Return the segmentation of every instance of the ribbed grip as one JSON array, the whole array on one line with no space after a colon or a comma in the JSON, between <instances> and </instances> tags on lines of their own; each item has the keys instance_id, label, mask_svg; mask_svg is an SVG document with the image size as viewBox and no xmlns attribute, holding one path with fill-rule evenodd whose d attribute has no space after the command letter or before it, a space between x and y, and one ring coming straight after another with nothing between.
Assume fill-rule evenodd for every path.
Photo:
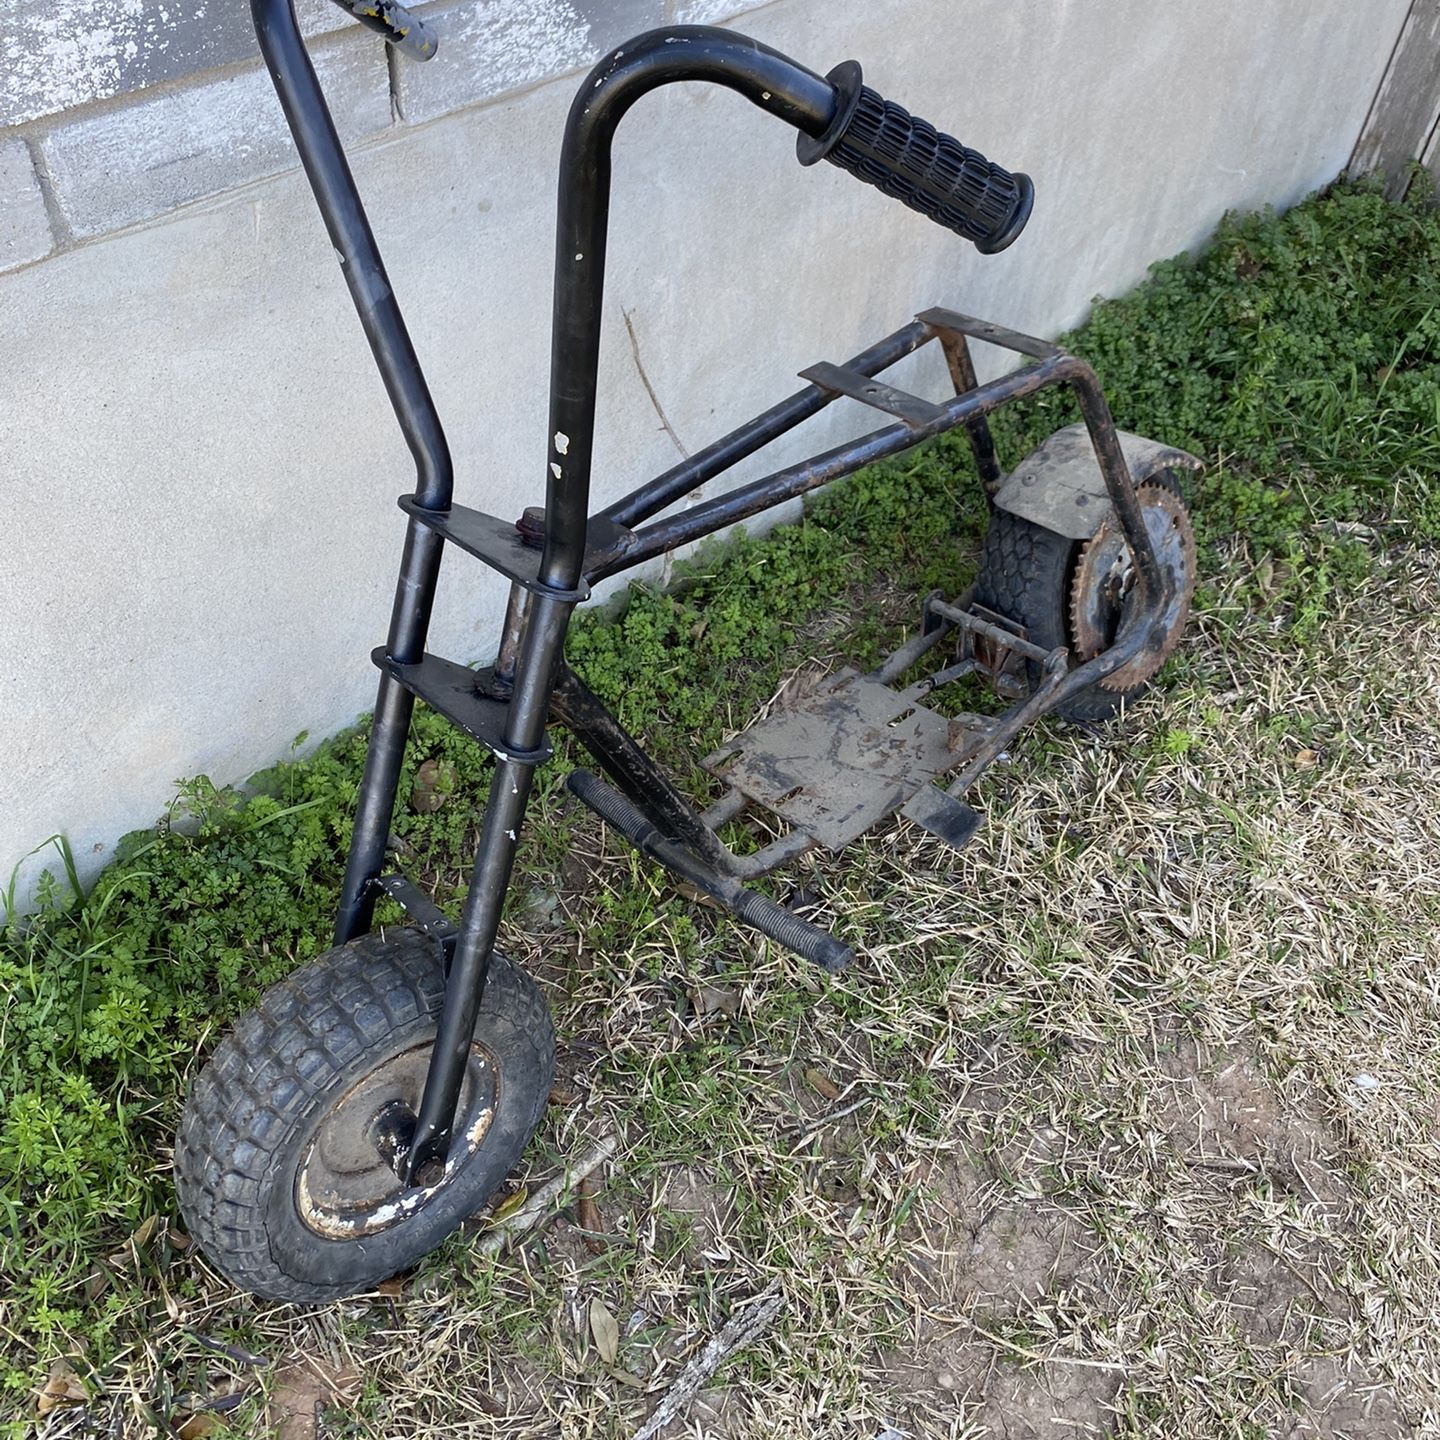
<instances>
[{"instance_id":1,"label":"ribbed grip","mask_svg":"<svg viewBox=\"0 0 1440 1440\"><path fill-rule=\"evenodd\" d=\"M1033 204L1033 185L1027 175L1011 173L861 83L858 63L848 61L827 76L836 87L837 108L834 120L821 137L801 135L797 152L803 165L826 159L973 243L984 254L996 253L1015 241L1027 223Z\"/></svg>"},{"instance_id":2,"label":"ribbed grip","mask_svg":"<svg viewBox=\"0 0 1440 1440\"><path fill-rule=\"evenodd\" d=\"M759 930L786 948L833 974L843 971L853 959L853 951L841 941L821 928L803 920L768 897L748 889L741 889L736 896L733 908L737 917Z\"/></svg>"}]
</instances>

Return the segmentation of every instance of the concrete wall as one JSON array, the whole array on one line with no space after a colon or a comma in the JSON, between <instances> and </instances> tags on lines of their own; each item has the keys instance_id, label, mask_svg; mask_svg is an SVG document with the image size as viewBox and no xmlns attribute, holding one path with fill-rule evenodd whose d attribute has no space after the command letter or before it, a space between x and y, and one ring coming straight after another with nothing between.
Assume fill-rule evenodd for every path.
<instances>
[{"instance_id":1,"label":"concrete wall","mask_svg":"<svg viewBox=\"0 0 1440 1440\"><path fill-rule=\"evenodd\" d=\"M820 69L859 56L874 86L1036 180L1036 219L1013 250L990 259L830 167L796 168L791 135L731 94L701 87L649 98L624 122L619 142L597 474L602 498L671 463L677 452L641 382L642 364L681 445L692 449L788 390L805 364L843 358L929 304L948 303L1044 335L1080 320L1092 296L1130 288L1153 260L1203 242L1227 208L1288 205L1338 173L1357 137L1409 0L1213 0L1206 5L1110 0L786 0L751 8L730 0L467 0L427 8L443 43L438 59L410 70L319 0L302 5L374 224L452 440L461 500L508 516L543 494L553 167L576 70L627 33L670 19L733 22ZM6 359L0 462L7 472L0 584L0 867L54 831L66 831L92 871L122 832L155 819L183 775L238 780L286 752L299 730L318 737L352 721L374 693L367 653L382 635L403 526L393 503L412 473L250 40L239 1L177 0L165 10L133 0L48 0L0 18L0 351ZM480 565L448 558L432 648L459 658L479 658L493 638L502 592ZM868 417L843 403L798 435L782 458L855 432ZM901 383L944 387L937 368L913 364Z\"/></svg>"}]
</instances>

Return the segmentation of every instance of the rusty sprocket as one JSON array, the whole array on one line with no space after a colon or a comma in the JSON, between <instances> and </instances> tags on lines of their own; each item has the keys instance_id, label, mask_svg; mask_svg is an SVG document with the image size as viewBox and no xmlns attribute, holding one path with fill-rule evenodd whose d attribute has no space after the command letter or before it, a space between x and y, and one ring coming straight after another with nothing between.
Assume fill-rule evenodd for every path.
<instances>
[{"instance_id":1,"label":"rusty sprocket","mask_svg":"<svg viewBox=\"0 0 1440 1440\"><path fill-rule=\"evenodd\" d=\"M1088 661L1117 643L1138 620L1137 573L1118 521L1113 512L1081 547L1071 581L1069 612L1072 653L1077 664ZM1173 581L1173 594L1160 616L1161 641L1147 646L1129 662L1098 682L1102 688L1117 693L1129 693L1153 678L1178 645L1187 620L1195 586L1196 546L1192 522L1183 500L1171 485L1154 479L1136 487L1141 512L1161 568Z\"/></svg>"}]
</instances>

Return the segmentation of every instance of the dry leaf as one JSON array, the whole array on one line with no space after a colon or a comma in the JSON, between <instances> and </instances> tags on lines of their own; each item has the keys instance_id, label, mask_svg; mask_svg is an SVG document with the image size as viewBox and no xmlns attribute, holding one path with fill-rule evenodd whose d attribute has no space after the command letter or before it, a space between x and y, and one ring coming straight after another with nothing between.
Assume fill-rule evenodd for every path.
<instances>
[{"instance_id":1,"label":"dry leaf","mask_svg":"<svg viewBox=\"0 0 1440 1440\"><path fill-rule=\"evenodd\" d=\"M457 781L456 770L449 762L432 758L422 763L417 770L411 794L410 804L412 809L418 813L433 813L444 805L455 788Z\"/></svg>"},{"instance_id":2,"label":"dry leaf","mask_svg":"<svg viewBox=\"0 0 1440 1440\"><path fill-rule=\"evenodd\" d=\"M46 1383L37 1396L36 1412L39 1417L44 1417L55 1410L82 1403L90 1397L76 1374L64 1360L57 1360L52 1366Z\"/></svg>"},{"instance_id":3,"label":"dry leaf","mask_svg":"<svg viewBox=\"0 0 1440 1440\"><path fill-rule=\"evenodd\" d=\"M528 1187L521 1185L495 1207L491 1214L491 1223L498 1223L516 1212L525 1202L528 1197Z\"/></svg>"},{"instance_id":4,"label":"dry leaf","mask_svg":"<svg viewBox=\"0 0 1440 1440\"><path fill-rule=\"evenodd\" d=\"M643 1391L648 1389L648 1382L635 1373L612 1366L606 1366L606 1373L615 1380L632 1388Z\"/></svg>"},{"instance_id":5,"label":"dry leaf","mask_svg":"<svg viewBox=\"0 0 1440 1440\"><path fill-rule=\"evenodd\" d=\"M733 1019L740 1011L740 996L733 988L721 986L707 985L700 988L696 998L696 1009L701 1015L717 1013Z\"/></svg>"},{"instance_id":6,"label":"dry leaf","mask_svg":"<svg viewBox=\"0 0 1440 1440\"><path fill-rule=\"evenodd\" d=\"M224 1430L224 1421L217 1415L208 1411L200 1411L192 1414L179 1424L177 1431L180 1440L201 1440Z\"/></svg>"},{"instance_id":7,"label":"dry leaf","mask_svg":"<svg viewBox=\"0 0 1440 1440\"><path fill-rule=\"evenodd\" d=\"M820 1070L812 1067L807 1069L804 1074L805 1082L816 1092L829 1102L838 1101L842 1091Z\"/></svg>"},{"instance_id":8,"label":"dry leaf","mask_svg":"<svg viewBox=\"0 0 1440 1440\"><path fill-rule=\"evenodd\" d=\"M618 1355L620 1337L618 1324L614 1316L599 1298L592 1300L589 1311L590 1329L602 1361L608 1366L613 1366Z\"/></svg>"},{"instance_id":9,"label":"dry leaf","mask_svg":"<svg viewBox=\"0 0 1440 1440\"><path fill-rule=\"evenodd\" d=\"M585 1232L584 1245L593 1254L603 1253L606 1247L603 1241L597 1238L603 1229L603 1219L594 1198L596 1187L592 1177L588 1176L581 1180L577 1188L578 1202L578 1220L580 1229Z\"/></svg>"}]
</instances>

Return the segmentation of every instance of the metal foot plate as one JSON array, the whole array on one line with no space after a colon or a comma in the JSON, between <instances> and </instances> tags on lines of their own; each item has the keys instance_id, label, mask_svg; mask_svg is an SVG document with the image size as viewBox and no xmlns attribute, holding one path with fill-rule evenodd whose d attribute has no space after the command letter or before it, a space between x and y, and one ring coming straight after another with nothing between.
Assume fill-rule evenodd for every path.
<instances>
[{"instance_id":1,"label":"metal foot plate","mask_svg":"<svg viewBox=\"0 0 1440 1440\"><path fill-rule=\"evenodd\" d=\"M827 679L813 694L742 733L702 762L707 769L827 849L838 850L901 807L939 775L958 766L984 733L962 719L951 719L908 700L892 689L846 669Z\"/></svg>"}]
</instances>

